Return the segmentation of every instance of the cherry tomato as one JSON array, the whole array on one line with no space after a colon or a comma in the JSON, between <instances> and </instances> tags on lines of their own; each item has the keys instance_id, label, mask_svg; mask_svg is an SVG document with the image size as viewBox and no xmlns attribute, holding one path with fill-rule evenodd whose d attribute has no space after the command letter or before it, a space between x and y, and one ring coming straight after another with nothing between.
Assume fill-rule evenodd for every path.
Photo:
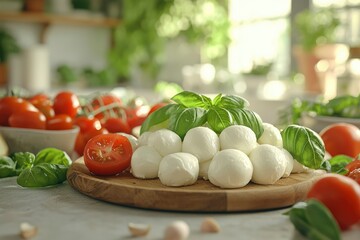
<instances>
[{"instance_id":1,"label":"cherry tomato","mask_svg":"<svg viewBox=\"0 0 360 240\"><path fill-rule=\"evenodd\" d=\"M360 168L358 168L352 171L347 174L348 177L354 180L359 184L360 184Z\"/></svg>"},{"instance_id":2,"label":"cherry tomato","mask_svg":"<svg viewBox=\"0 0 360 240\"><path fill-rule=\"evenodd\" d=\"M110 114L111 111L113 111L117 114L119 114L119 109L122 105L122 100L119 98L111 94L106 94L95 98L92 100L91 105L94 110L98 110L99 108L108 106L107 110L105 110L101 112L96 114L95 117L102 121L105 121L105 117ZM110 106L107 105L114 105L113 107L109 108Z\"/></svg>"},{"instance_id":3,"label":"cherry tomato","mask_svg":"<svg viewBox=\"0 0 360 240\"><path fill-rule=\"evenodd\" d=\"M29 98L29 101L34 104L34 102L45 101L50 100L48 95L47 95L43 93L39 93Z\"/></svg>"},{"instance_id":4,"label":"cherry tomato","mask_svg":"<svg viewBox=\"0 0 360 240\"><path fill-rule=\"evenodd\" d=\"M17 111L19 112L14 112L9 118L9 123L11 127L23 128L40 129L45 129L46 127L46 118L44 114L43 114L39 111Z\"/></svg>"},{"instance_id":5,"label":"cherry tomato","mask_svg":"<svg viewBox=\"0 0 360 240\"><path fill-rule=\"evenodd\" d=\"M307 194L307 198L314 198L318 200L324 204L331 212L334 217L343 231L349 228L354 224L360 221L360 186L353 180L345 176L337 174L327 174L315 182Z\"/></svg>"},{"instance_id":6,"label":"cherry tomato","mask_svg":"<svg viewBox=\"0 0 360 240\"><path fill-rule=\"evenodd\" d=\"M108 118L103 125L110 133L122 132L124 133L131 134L131 129L127 122L120 118Z\"/></svg>"},{"instance_id":7,"label":"cherry tomato","mask_svg":"<svg viewBox=\"0 0 360 240\"><path fill-rule=\"evenodd\" d=\"M153 112L157 110L162 107L166 106L168 103L164 102L160 102L155 104L150 108L150 110L148 114L149 115Z\"/></svg>"},{"instance_id":8,"label":"cherry tomato","mask_svg":"<svg viewBox=\"0 0 360 240\"><path fill-rule=\"evenodd\" d=\"M130 143L128 139L121 135L113 133L109 133L96 136L89 140L85 147L84 152L84 162L91 173L98 175L114 175L119 173L127 169L130 165L132 153L132 148Z\"/></svg>"},{"instance_id":9,"label":"cherry tomato","mask_svg":"<svg viewBox=\"0 0 360 240\"><path fill-rule=\"evenodd\" d=\"M148 108L147 106L139 106L141 107L134 108L130 108L126 109L127 121L130 128L134 128L134 127L142 125L142 124L145 120L147 118L149 109Z\"/></svg>"},{"instance_id":10,"label":"cherry tomato","mask_svg":"<svg viewBox=\"0 0 360 240\"><path fill-rule=\"evenodd\" d=\"M78 97L73 93L69 91L64 91L57 94L54 99L53 108L54 108L55 114L66 114L73 118L77 115L77 113L80 108L80 103Z\"/></svg>"},{"instance_id":11,"label":"cherry tomato","mask_svg":"<svg viewBox=\"0 0 360 240\"><path fill-rule=\"evenodd\" d=\"M102 126L100 120L96 118L92 117L83 116L79 116L74 119L74 124L80 127L80 132L86 132L94 130L94 129L98 130L102 128Z\"/></svg>"},{"instance_id":12,"label":"cherry tomato","mask_svg":"<svg viewBox=\"0 0 360 240\"><path fill-rule=\"evenodd\" d=\"M345 168L346 169L348 170L348 174L349 173L355 170L356 169L360 169L360 160L358 159L356 159L346 165Z\"/></svg>"},{"instance_id":13,"label":"cherry tomato","mask_svg":"<svg viewBox=\"0 0 360 240\"><path fill-rule=\"evenodd\" d=\"M33 100L32 103L37 109L45 115L47 119L51 118L55 116L55 112L53 108L52 103L49 99L44 99L46 100Z\"/></svg>"},{"instance_id":14,"label":"cherry tomato","mask_svg":"<svg viewBox=\"0 0 360 240\"><path fill-rule=\"evenodd\" d=\"M83 154L86 143L92 138L98 135L105 134L109 133L106 128L101 128L99 129L92 129L85 132L80 131L77 136L74 149L79 156L82 156Z\"/></svg>"},{"instance_id":15,"label":"cherry tomato","mask_svg":"<svg viewBox=\"0 0 360 240\"><path fill-rule=\"evenodd\" d=\"M46 129L51 130L63 130L72 129L73 127L73 119L69 116L65 114L59 114L47 119L46 125Z\"/></svg>"},{"instance_id":16,"label":"cherry tomato","mask_svg":"<svg viewBox=\"0 0 360 240\"><path fill-rule=\"evenodd\" d=\"M0 125L5 126L9 126L9 118L14 112L19 111L38 111L31 103L21 98L16 97L12 96L7 96L0 99Z\"/></svg>"},{"instance_id":17,"label":"cherry tomato","mask_svg":"<svg viewBox=\"0 0 360 240\"><path fill-rule=\"evenodd\" d=\"M319 133L324 142L326 151L332 156L334 156L342 154L347 155L351 157L356 157L360 152L360 129L354 125L346 123L336 123L329 126L325 128Z\"/></svg>"}]
</instances>

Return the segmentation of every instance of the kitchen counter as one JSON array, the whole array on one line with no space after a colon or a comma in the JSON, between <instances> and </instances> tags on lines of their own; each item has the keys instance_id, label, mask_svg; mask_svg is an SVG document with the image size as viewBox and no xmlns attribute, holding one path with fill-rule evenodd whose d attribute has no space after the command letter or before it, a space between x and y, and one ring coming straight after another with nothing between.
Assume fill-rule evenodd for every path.
<instances>
[{"instance_id":1,"label":"kitchen counter","mask_svg":"<svg viewBox=\"0 0 360 240\"><path fill-rule=\"evenodd\" d=\"M127 227L129 222L151 224L151 230L146 238L135 238L139 239L162 239L164 230L169 223L176 220L182 220L188 223L190 227L190 239L274 239L278 240L287 239L299 240L304 239L294 228L287 216L281 215L288 209L281 209L270 211L257 212L209 214L197 213L184 213L146 210L119 206L88 197L76 191L66 182L58 186L41 189L26 189L19 187L16 183L16 177L0 179L0 240L12 240L19 239L20 224L25 222L38 227L38 233L34 240L81 239L100 239L105 240L132 239ZM205 217L212 217L217 220L221 228L220 233L210 234L200 233L200 224ZM343 234L343 239L348 240L360 239L360 227L356 228Z\"/></svg>"}]
</instances>

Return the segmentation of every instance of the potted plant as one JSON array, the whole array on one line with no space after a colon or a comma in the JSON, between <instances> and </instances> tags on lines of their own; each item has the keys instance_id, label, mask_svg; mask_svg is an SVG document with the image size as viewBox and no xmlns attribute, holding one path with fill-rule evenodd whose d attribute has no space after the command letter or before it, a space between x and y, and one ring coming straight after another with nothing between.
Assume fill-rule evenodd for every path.
<instances>
[{"instance_id":1,"label":"potted plant","mask_svg":"<svg viewBox=\"0 0 360 240\"><path fill-rule=\"evenodd\" d=\"M0 86L6 85L7 81L7 61L10 55L14 53L16 53L20 51L20 47L18 45L16 40L6 29L2 28L0 28Z\"/></svg>"},{"instance_id":2,"label":"potted plant","mask_svg":"<svg viewBox=\"0 0 360 240\"><path fill-rule=\"evenodd\" d=\"M316 65L320 59L328 59L326 60L336 59L338 55L343 53L345 46L341 44L335 44L336 32L341 23L339 19L335 14L334 10L329 8L324 8L316 11L308 10L303 11L296 15L295 22L295 26L300 44L294 47L293 52L298 64L299 71L304 74L305 80L305 91L315 93L322 93L324 89L324 85L321 81L315 69Z\"/></svg>"}]
</instances>

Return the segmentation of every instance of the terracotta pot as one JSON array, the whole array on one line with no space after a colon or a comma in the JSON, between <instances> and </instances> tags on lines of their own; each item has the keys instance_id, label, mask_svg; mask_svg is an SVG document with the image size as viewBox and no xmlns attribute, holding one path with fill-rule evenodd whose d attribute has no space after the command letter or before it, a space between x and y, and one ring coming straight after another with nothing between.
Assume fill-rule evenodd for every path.
<instances>
[{"instance_id":1,"label":"terracotta pot","mask_svg":"<svg viewBox=\"0 0 360 240\"><path fill-rule=\"evenodd\" d=\"M321 84L317 75L315 68L316 65L319 60L315 55L313 52L308 52L306 51L302 48L298 46L294 46L293 53L297 61L299 71L304 75L305 79L305 89L303 89L307 92L314 93L322 93L322 89Z\"/></svg>"},{"instance_id":2,"label":"terracotta pot","mask_svg":"<svg viewBox=\"0 0 360 240\"><path fill-rule=\"evenodd\" d=\"M3 86L5 86L7 83L7 67L5 63L0 63L0 87Z\"/></svg>"},{"instance_id":3,"label":"terracotta pot","mask_svg":"<svg viewBox=\"0 0 360 240\"><path fill-rule=\"evenodd\" d=\"M25 0L25 10L31 12L43 12L45 8L45 0Z\"/></svg>"}]
</instances>

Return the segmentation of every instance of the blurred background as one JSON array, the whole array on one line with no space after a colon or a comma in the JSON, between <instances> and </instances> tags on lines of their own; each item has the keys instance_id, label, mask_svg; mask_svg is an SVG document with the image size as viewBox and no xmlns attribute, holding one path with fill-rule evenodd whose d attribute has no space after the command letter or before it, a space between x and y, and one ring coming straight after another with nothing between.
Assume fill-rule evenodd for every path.
<instances>
[{"instance_id":1,"label":"blurred background","mask_svg":"<svg viewBox=\"0 0 360 240\"><path fill-rule=\"evenodd\" d=\"M360 90L360 0L145 0L141 1L121 0L0 0L0 83L2 89L21 87L34 92L50 91L56 89L110 89L119 87L141 89L152 89L160 83L173 84L187 90L208 93L234 93L267 102L266 106L257 105L260 112L267 111L273 102L288 101L299 96L305 98L322 96L325 100L344 94L358 95Z\"/></svg>"}]
</instances>

